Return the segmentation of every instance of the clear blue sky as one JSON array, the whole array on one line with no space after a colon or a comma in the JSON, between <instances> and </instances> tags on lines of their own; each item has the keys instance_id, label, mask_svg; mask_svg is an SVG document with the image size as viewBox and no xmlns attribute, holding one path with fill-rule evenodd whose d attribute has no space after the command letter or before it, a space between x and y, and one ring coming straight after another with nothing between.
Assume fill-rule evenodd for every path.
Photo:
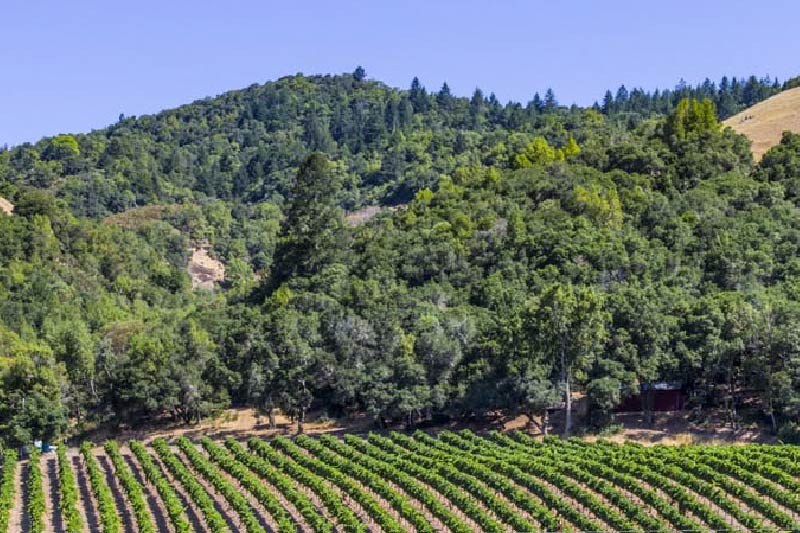
<instances>
[{"instance_id":1,"label":"clear blue sky","mask_svg":"<svg viewBox=\"0 0 800 533\"><path fill-rule=\"evenodd\" d=\"M707 76L766 74L784 79L800 73L800 3L795 0L674 0L666 2L572 0L568 1L400 1L274 1L142 0L124 2L91 0L4 0L0 9L0 49L3 53L0 71L0 143L15 144L62 132L82 132L114 122L120 113L135 115L151 113L210 95L299 72L308 74L349 72L361 63L370 77L404 88L416 74L428 89L438 89L446 79L455 94L468 95L477 86L503 100L529 101L535 91L553 87L560 102L589 104L620 83L652 89L674 86L681 77L694 84Z\"/></svg>"}]
</instances>

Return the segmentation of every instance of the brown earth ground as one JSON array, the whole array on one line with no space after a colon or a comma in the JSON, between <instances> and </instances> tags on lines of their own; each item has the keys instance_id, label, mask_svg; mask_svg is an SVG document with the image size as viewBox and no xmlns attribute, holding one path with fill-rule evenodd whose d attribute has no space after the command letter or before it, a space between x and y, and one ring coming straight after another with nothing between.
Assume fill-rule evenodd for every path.
<instances>
[{"instance_id":1,"label":"brown earth ground","mask_svg":"<svg viewBox=\"0 0 800 533\"><path fill-rule=\"evenodd\" d=\"M393 212L405 207L405 203L400 205L390 206L385 206L373 205L345 214L345 220L346 224L351 227L356 227L362 225L380 213L387 211Z\"/></svg>"},{"instance_id":2,"label":"brown earth ground","mask_svg":"<svg viewBox=\"0 0 800 533\"><path fill-rule=\"evenodd\" d=\"M207 249L203 247L199 247L194 249L187 266L187 270L191 280L193 288L200 288L208 290L213 290L216 282L221 282L225 280L225 265L219 261L210 256Z\"/></svg>"},{"instance_id":3,"label":"brown earth ground","mask_svg":"<svg viewBox=\"0 0 800 533\"><path fill-rule=\"evenodd\" d=\"M751 140L753 156L756 160L760 160L764 153L770 148L778 144L784 131L790 131L800 133L800 87L784 91L764 101L757 104L726 120L724 124L731 127L737 132L746 136Z\"/></svg>"},{"instance_id":4,"label":"brown earth ground","mask_svg":"<svg viewBox=\"0 0 800 533\"><path fill-rule=\"evenodd\" d=\"M0 213L3 213L7 215L11 215L14 209L14 205L6 199L0 196Z\"/></svg>"},{"instance_id":5,"label":"brown earth ground","mask_svg":"<svg viewBox=\"0 0 800 533\"><path fill-rule=\"evenodd\" d=\"M584 439L591 441L602 439L618 442L633 441L648 445L661 444L675 445L690 444L743 444L757 442L767 443L776 441L774 437L755 427L750 426L735 430L725 426L721 413L710 413L703 423L693 422L690 411L656 413L652 426L647 423L641 413L617 413L613 422L621 428L612 435L584 435ZM194 440L207 435L214 439L223 439L229 436L242 440L254 436L263 438L278 435L293 435L297 433L297 424L284 415L276 414L276 429L270 429L268 419L250 408L225 410L220 416L192 425L158 426L113 431L94 431L82 436L96 442L113 439L123 442L134 439L148 442L159 437L170 439L184 436ZM490 414L485 417L468 421L461 420L435 425L424 425L425 431L470 429L478 433L493 430L505 431L526 430L533 434L540 434L538 418L531 423L526 415L509 417L498 414ZM305 433L313 435L326 434L363 433L380 430L369 416L361 416L349 419L323 420L311 413L305 425ZM549 434L559 434L563 425L563 418L557 414L552 416ZM402 425L389 429L403 430Z\"/></svg>"}]
</instances>

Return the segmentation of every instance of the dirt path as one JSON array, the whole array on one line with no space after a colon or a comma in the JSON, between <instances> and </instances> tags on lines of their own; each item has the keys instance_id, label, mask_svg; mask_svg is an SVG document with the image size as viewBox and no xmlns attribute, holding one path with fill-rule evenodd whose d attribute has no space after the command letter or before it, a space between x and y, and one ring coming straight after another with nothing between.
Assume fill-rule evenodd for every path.
<instances>
[{"instance_id":1,"label":"dirt path","mask_svg":"<svg viewBox=\"0 0 800 533\"><path fill-rule=\"evenodd\" d=\"M122 530L126 533L138 533L138 525L136 522L134 514L123 488L122 488L111 463L104 451L99 452L95 452L95 457L100 467L103 471L106 483L109 487L113 496L117 513L120 518L122 525Z\"/></svg>"},{"instance_id":2,"label":"dirt path","mask_svg":"<svg viewBox=\"0 0 800 533\"><path fill-rule=\"evenodd\" d=\"M64 533L64 528L60 502L58 467L58 462L57 457L53 454L48 454L41 457L40 466L42 469L42 477L43 489L45 496L45 522L51 527L45 531L56 533Z\"/></svg>"},{"instance_id":3,"label":"dirt path","mask_svg":"<svg viewBox=\"0 0 800 533\"><path fill-rule=\"evenodd\" d=\"M28 478L28 461L21 461L17 463L14 474L14 502L11 509L8 532L15 532L28 533L30 529L29 517L25 511L27 508L29 497L27 486Z\"/></svg>"},{"instance_id":4,"label":"dirt path","mask_svg":"<svg viewBox=\"0 0 800 533\"><path fill-rule=\"evenodd\" d=\"M166 466L161 460L157 453L149 453L153 461L161 470L161 471L175 491L182 504L188 519L194 531L201 533L210 533L210 529L207 524L203 515L197 508L194 502L188 494L182 484L177 481Z\"/></svg>"},{"instance_id":5,"label":"dirt path","mask_svg":"<svg viewBox=\"0 0 800 533\"><path fill-rule=\"evenodd\" d=\"M121 449L120 452L125 462L131 470L133 475L138 482L142 485L150 514L153 518L156 526L157 531L174 533L174 529L169 519L168 514L160 497L157 490L154 486L147 482L134 455L126 449Z\"/></svg>"},{"instance_id":6,"label":"dirt path","mask_svg":"<svg viewBox=\"0 0 800 533\"><path fill-rule=\"evenodd\" d=\"M74 470L76 482L78 486L78 494L79 498L78 505L78 509L84 522L90 533L100 533L99 516L96 503L92 494L89 481L80 456L78 452L74 450L68 456Z\"/></svg>"}]
</instances>

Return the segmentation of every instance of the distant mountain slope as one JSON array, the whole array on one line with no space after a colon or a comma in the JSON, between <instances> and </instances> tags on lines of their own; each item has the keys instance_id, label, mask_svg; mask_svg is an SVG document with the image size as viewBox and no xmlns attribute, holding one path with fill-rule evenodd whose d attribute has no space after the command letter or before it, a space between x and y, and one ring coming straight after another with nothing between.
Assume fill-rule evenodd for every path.
<instances>
[{"instance_id":1,"label":"distant mountain slope","mask_svg":"<svg viewBox=\"0 0 800 533\"><path fill-rule=\"evenodd\" d=\"M759 160L768 149L778 144L784 131L800 132L800 87L784 91L739 113L725 121L724 124L731 127L737 132L746 136L751 140L754 157Z\"/></svg>"},{"instance_id":2,"label":"distant mountain slope","mask_svg":"<svg viewBox=\"0 0 800 533\"><path fill-rule=\"evenodd\" d=\"M339 205L351 212L373 205L395 205L408 202L418 190L435 187L440 176L465 172L479 164L505 169L522 164L514 159L534 137L542 137L556 149L566 146L571 136L581 147L581 160L599 168L603 163L604 142L621 139L643 122L670 113L681 98L712 99L720 117L727 117L770 96L782 88L776 80L755 78L723 78L718 85L708 80L695 88L682 83L673 90L648 92L622 87L592 108L560 105L552 89L528 102L501 103L493 94L476 89L470 98L454 96L446 83L437 91L429 91L415 78L408 89L398 89L364 77L364 71L350 74L305 76L299 74L233 91L151 115L124 118L106 128L86 133L65 133L8 149L0 146L0 188L2 195L13 202L12 186L41 188L66 202L74 215L101 218L137 207L156 204L204 203L211 199L250 205L266 201L281 205L300 165L313 150L323 152L338 163L335 170L345 184L339 194ZM616 129L621 135L607 134Z\"/></svg>"}]
</instances>

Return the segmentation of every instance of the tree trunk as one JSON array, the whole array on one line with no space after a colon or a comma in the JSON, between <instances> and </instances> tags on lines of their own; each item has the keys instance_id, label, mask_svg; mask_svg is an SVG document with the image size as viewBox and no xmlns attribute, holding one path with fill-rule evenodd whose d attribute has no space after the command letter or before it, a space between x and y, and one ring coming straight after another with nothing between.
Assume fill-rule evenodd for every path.
<instances>
[{"instance_id":1,"label":"tree trunk","mask_svg":"<svg viewBox=\"0 0 800 533\"><path fill-rule=\"evenodd\" d=\"M545 437L546 436L548 435L549 427L549 410L545 409L543 416L542 427L542 431Z\"/></svg>"},{"instance_id":2,"label":"tree trunk","mask_svg":"<svg viewBox=\"0 0 800 533\"><path fill-rule=\"evenodd\" d=\"M773 393L772 380L772 375L770 371L768 379L768 384L767 386L769 391L768 400L768 411L770 419L773 434L777 434L777 423L776 418L774 414L773 402L773 398L772 391Z\"/></svg>"},{"instance_id":3,"label":"tree trunk","mask_svg":"<svg viewBox=\"0 0 800 533\"><path fill-rule=\"evenodd\" d=\"M304 432L305 414L305 408L301 408L299 412L298 419L298 434L303 434Z\"/></svg>"},{"instance_id":4,"label":"tree trunk","mask_svg":"<svg viewBox=\"0 0 800 533\"><path fill-rule=\"evenodd\" d=\"M572 429L572 413L571 382L571 373L566 360L566 336L562 336L562 343L560 352L562 369L564 381L565 395L565 418L564 437L569 437Z\"/></svg>"},{"instance_id":5,"label":"tree trunk","mask_svg":"<svg viewBox=\"0 0 800 533\"><path fill-rule=\"evenodd\" d=\"M98 394L96 390L95 381L93 377L89 379L90 390L93 398L97 401L100 399Z\"/></svg>"},{"instance_id":6,"label":"tree trunk","mask_svg":"<svg viewBox=\"0 0 800 533\"><path fill-rule=\"evenodd\" d=\"M570 376L568 371L567 376L565 383L565 421L564 436L569 437L571 433L572 427L572 406L571 391Z\"/></svg>"},{"instance_id":7,"label":"tree trunk","mask_svg":"<svg viewBox=\"0 0 800 533\"><path fill-rule=\"evenodd\" d=\"M732 367L729 367L728 376L728 382L729 402L730 400L729 409L729 415L732 429L735 430L737 429L736 418L736 413L734 393L734 386L733 371Z\"/></svg>"},{"instance_id":8,"label":"tree trunk","mask_svg":"<svg viewBox=\"0 0 800 533\"><path fill-rule=\"evenodd\" d=\"M651 381L644 383L647 387L645 391L641 392L641 386L640 388L641 400L645 424L652 427L654 420L653 405L654 399Z\"/></svg>"}]
</instances>

